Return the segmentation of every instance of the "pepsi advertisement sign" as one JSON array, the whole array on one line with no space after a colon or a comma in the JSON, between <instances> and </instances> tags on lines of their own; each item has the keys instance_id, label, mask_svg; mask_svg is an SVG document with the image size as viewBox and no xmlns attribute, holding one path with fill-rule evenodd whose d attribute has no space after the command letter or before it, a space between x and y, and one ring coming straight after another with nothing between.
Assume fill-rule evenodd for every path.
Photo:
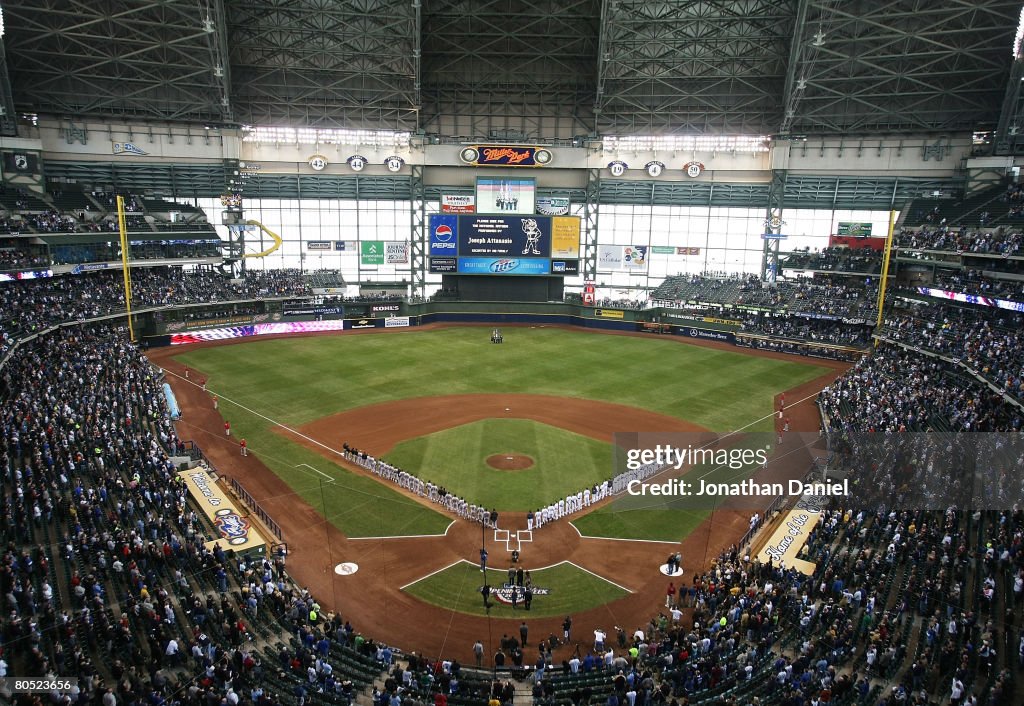
<instances>
[{"instance_id":1,"label":"pepsi advertisement sign","mask_svg":"<svg viewBox=\"0 0 1024 706\"><path fill-rule=\"evenodd\" d=\"M535 258L514 258L463 257L458 259L458 274L498 275L541 276L551 274L551 263L549 259Z\"/></svg>"},{"instance_id":2,"label":"pepsi advertisement sign","mask_svg":"<svg viewBox=\"0 0 1024 706\"><path fill-rule=\"evenodd\" d=\"M458 227L458 217L454 215L442 214L434 214L429 217L428 226L430 234L430 256L456 256L458 243L457 231Z\"/></svg>"}]
</instances>

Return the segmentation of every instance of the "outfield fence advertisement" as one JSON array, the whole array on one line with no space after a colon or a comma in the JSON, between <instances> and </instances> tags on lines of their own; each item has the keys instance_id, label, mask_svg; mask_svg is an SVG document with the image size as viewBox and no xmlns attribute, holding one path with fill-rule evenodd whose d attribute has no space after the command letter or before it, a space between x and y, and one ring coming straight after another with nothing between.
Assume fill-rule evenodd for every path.
<instances>
[{"instance_id":1,"label":"outfield fence advertisement","mask_svg":"<svg viewBox=\"0 0 1024 706\"><path fill-rule=\"evenodd\" d=\"M343 329L344 320L337 319L322 321L280 322L220 328L184 333L177 333L169 335L170 345L180 345L207 341L226 340L242 337L264 335L338 331Z\"/></svg>"},{"instance_id":2,"label":"outfield fence advertisement","mask_svg":"<svg viewBox=\"0 0 1024 706\"><path fill-rule=\"evenodd\" d=\"M731 332L694 327L678 326L676 332L679 335L692 338L715 341L735 344L735 335Z\"/></svg>"}]
</instances>

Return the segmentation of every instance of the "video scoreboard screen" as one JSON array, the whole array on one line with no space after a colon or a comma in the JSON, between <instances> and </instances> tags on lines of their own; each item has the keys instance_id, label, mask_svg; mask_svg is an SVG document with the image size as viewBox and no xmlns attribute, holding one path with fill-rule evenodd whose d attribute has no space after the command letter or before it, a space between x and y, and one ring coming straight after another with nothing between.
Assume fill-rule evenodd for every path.
<instances>
[{"instance_id":1,"label":"video scoreboard screen","mask_svg":"<svg viewBox=\"0 0 1024 706\"><path fill-rule=\"evenodd\" d=\"M476 181L476 213L483 213L527 215L535 213L536 185L535 179L531 178L511 177L478 177Z\"/></svg>"},{"instance_id":2,"label":"video scoreboard screen","mask_svg":"<svg viewBox=\"0 0 1024 706\"><path fill-rule=\"evenodd\" d=\"M579 274L579 245L580 219L572 216L457 214L434 214L429 217L430 246L430 272L491 275L560 276Z\"/></svg>"}]
</instances>

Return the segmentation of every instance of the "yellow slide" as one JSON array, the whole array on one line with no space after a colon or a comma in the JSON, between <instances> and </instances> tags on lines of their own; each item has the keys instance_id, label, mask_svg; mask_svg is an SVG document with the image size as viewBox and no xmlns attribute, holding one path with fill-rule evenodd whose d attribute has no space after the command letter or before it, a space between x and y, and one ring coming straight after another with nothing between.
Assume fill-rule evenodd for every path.
<instances>
[{"instance_id":1,"label":"yellow slide","mask_svg":"<svg viewBox=\"0 0 1024 706\"><path fill-rule=\"evenodd\" d=\"M265 257L274 252L282 245L282 241L281 237L267 228L260 222L253 220L247 220L245 224L252 226L256 226L274 241L273 245L270 248L258 253L247 253L242 256L245 258L260 258Z\"/></svg>"}]
</instances>

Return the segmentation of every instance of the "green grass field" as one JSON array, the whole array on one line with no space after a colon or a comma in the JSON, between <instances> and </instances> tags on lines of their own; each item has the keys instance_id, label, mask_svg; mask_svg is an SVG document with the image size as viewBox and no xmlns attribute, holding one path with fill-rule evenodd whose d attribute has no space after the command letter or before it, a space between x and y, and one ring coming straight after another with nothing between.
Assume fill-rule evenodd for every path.
<instances>
[{"instance_id":1,"label":"green grass field","mask_svg":"<svg viewBox=\"0 0 1024 706\"><path fill-rule=\"evenodd\" d=\"M601 482L608 477L612 465L611 446L590 438L530 420L514 419L490 419L459 426L399 443L386 458L402 468L417 468L421 477L456 491L469 502L510 511L526 511L536 509L583 487ZM533 468L515 471L496 470L484 463L488 456L509 453L531 456L535 462Z\"/></svg>"},{"instance_id":2,"label":"green grass field","mask_svg":"<svg viewBox=\"0 0 1024 706\"><path fill-rule=\"evenodd\" d=\"M571 563L563 562L552 567L531 571L533 586L549 589L550 595L535 595L529 612L525 611L521 603L516 610L492 596L490 615L499 618L516 618L521 620L566 615L587 610L610 602L628 595L628 591ZM451 610L476 615L486 615L481 594L482 581L479 566L466 561L462 561L433 575L407 586L402 589L424 601ZM500 586L508 579L506 570L488 568L488 579L493 588ZM547 636L535 635L531 641L534 645L538 639Z\"/></svg>"},{"instance_id":3,"label":"green grass field","mask_svg":"<svg viewBox=\"0 0 1024 706\"><path fill-rule=\"evenodd\" d=\"M709 513L705 511L688 509L672 510L664 508L617 508L614 501L609 505L580 517L572 519L572 523L583 536L664 541L668 542L681 541L703 522Z\"/></svg>"},{"instance_id":4,"label":"green grass field","mask_svg":"<svg viewBox=\"0 0 1024 706\"><path fill-rule=\"evenodd\" d=\"M221 396L221 409L237 436L247 438L251 450L315 509L326 503L330 519L347 536L384 536L443 533L448 518L395 492L390 487L349 472L324 457L270 431L274 422L294 427L331 414L371 404L403 398L472 393L536 393L606 401L640 407L684 419L716 431L731 430L753 423L752 430L770 430L773 395L822 375L824 368L804 362L767 359L734 352L682 344L677 340L606 335L551 328L518 328L507 330L505 346L487 345L487 330L476 326L393 333L285 338L184 351L177 359L207 377L209 390ZM500 510L517 508L522 489L508 490L503 500L495 495L494 506ZM448 462L454 469L477 465L477 459L451 456ZM421 466L413 457L399 464L413 471ZM331 477L321 500L321 473ZM567 484L578 488L591 481L581 478ZM602 460L597 470L602 475L609 466ZM453 484L452 492L465 493Z\"/></svg>"}]
</instances>

